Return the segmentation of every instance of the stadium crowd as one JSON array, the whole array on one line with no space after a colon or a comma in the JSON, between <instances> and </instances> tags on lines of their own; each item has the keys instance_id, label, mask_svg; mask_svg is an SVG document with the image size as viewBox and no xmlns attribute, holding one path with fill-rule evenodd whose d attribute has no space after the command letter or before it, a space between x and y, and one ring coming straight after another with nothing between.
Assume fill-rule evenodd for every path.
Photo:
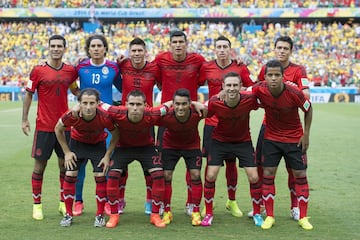
<instances>
[{"instance_id":1,"label":"stadium crowd","mask_svg":"<svg viewBox=\"0 0 360 240\"><path fill-rule=\"evenodd\" d=\"M210 7L233 7L256 8L279 8L302 7L310 8L325 7L356 7L360 6L360 0L309 0L273 0L269 1L265 0L152 0L148 1L140 0L96 0L91 1L85 0L47 0L43 1L35 0L31 1L27 0L0 0L0 7L12 8L17 7L48 7L71 8L82 7L86 8L92 6L100 8L130 8L134 7L143 8L187 8Z\"/></svg>"},{"instance_id":2,"label":"stadium crowd","mask_svg":"<svg viewBox=\"0 0 360 240\"><path fill-rule=\"evenodd\" d=\"M333 23L328 25L320 22L306 23L292 21L285 25L278 23L263 24L263 30L255 33L245 32L242 26L231 23L197 22L183 22L179 23L167 22L138 21L126 23L122 22L103 24L101 30L110 42L108 58L113 60L121 54L127 54L128 43L136 36L143 38L147 43L148 51L148 59L152 60L158 52L168 49L169 32L175 29L184 30L188 36L189 42L189 50L200 53L208 60L215 58L213 49L214 41L219 35L225 35L233 42L234 55L240 55L248 66L253 80L256 78L261 66L273 57L273 45L274 39L281 35L290 35L294 41L294 48L292 56L294 61L307 67L308 76L314 86L348 86L359 85L360 81L360 25L356 23L350 24ZM65 58L68 62L73 62L78 56L85 56L84 48L86 39L89 34L85 32L79 22L75 21L71 23L63 22L51 22L41 23L33 21L31 22L1 22L0 27L0 48L4 50L0 51L0 80L3 85L24 85L28 78L30 68L39 63L39 59L45 59L48 54L46 49L48 36L55 34L60 34L65 36L68 42L68 49Z\"/></svg>"}]
</instances>

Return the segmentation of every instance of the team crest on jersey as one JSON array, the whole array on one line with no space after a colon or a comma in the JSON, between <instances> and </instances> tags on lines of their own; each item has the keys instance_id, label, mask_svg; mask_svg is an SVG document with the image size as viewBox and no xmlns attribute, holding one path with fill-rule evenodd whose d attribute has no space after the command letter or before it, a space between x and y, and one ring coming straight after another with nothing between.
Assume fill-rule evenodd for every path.
<instances>
[{"instance_id":1,"label":"team crest on jersey","mask_svg":"<svg viewBox=\"0 0 360 240\"><path fill-rule=\"evenodd\" d=\"M32 89L32 82L33 84L32 80L28 80L27 85L26 87L30 89Z\"/></svg>"},{"instance_id":2,"label":"team crest on jersey","mask_svg":"<svg viewBox=\"0 0 360 240\"><path fill-rule=\"evenodd\" d=\"M162 116L166 115L167 111L166 107L161 107L160 110L160 115Z\"/></svg>"},{"instance_id":3,"label":"team crest on jersey","mask_svg":"<svg viewBox=\"0 0 360 240\"><path fill-rule=\"evenodd\" d=\"M107 104L108 103L103 103L102 105L101 103L101 108L107 111L108 111L111 105Z\"/></svg>"},{"instance_id":4,"label":"team crest on jersey","mask_svg":"<svg viewBox=\"0 0 360 240\"><path fill-rule=\"evenodd\" d=\"M102 69L102 74L107 75L109 72L109 68L106 66L105 65Z\"/></svg>"},{"instance_id":5,"label":"team crest on jersey","mask_svg":"<svg viewBox=\"0 0 360 240\"><path fill-rule=\"evenodd\" d=\"M309 82L307 78L301 78L302 85L304 86L308 86L309 84Z\"/></svg>"},{"instance_id":6,"label":"team crest on jersey","mask_svg":"<svg viewBox=\"0 0 360 240\"><path fill-rule=\"evenodd\" d=\"M311 104L310 103L307 99L303 105L303 107L307 112L309 109Z\"/></svg>"}]
</instances>

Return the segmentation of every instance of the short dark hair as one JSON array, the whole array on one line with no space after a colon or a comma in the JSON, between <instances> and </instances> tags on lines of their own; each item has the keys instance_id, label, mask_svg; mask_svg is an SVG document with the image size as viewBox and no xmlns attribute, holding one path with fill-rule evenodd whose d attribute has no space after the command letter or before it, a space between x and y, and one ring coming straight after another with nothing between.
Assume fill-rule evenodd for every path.
<instances>
[{"instance_id":1,"label":"short dark hair","mask_svg":"<svg viewBox=\"0 0 360 240\"><path fill-rule=\"evenodd\" d=\"M275 68L279 67L281 71L281 72L283 76L284 70L283 66L280 61L276 60L271 60L267 62L265 66L265 75L267 72L268 68Z\"/></svg>"},{"instance_id":2,"label":"short dark hair","mask_svg":"<svg viewBox=\"0 0 360 240\"><path fill-rule=\"evenodd\" d=\"M64 37L60 35L52 35L49 39L48 43L50 47L50 41L53 40L62 40L63 42L64 49L66 46L66 41Z\"/></svg>"},{"instance_id":3,"label":"short dark hair","mask_svg":"<svg viewBox=\"0 0 360 240\"><path fill-rule=\"evenodd\" d=\"M88 57L90 58L89 50L91 41L95 39L97 39L101 41L102 41L103 44L106 50L104 56L106 56L106 52L108 51L108 43L106 39L103 35L97 34L93 35L92 35L86 39L86 41L85 50Z\"/></svg>"},{"instance_id":4,"label":"short dark hair","mask_svg":"<svg viewBox=\"0 0 360 240\"><path fill-rule=\"evenodd\" d=\"M226 78L231 77L235 77L239 78L240 82L242 82L241 77L238 73L234 72L229 72L225 74L223 78L223 82Z\"/></svg>"},{"instance_id":5,"label":"short dark hair","mask_svg":"<svg viewBox=\"0 0 360 240\"><path fill-rule=\"evenodd\" d=\"M100 99L100 95L99 91L93 88L86 88L82 90L81 91L78 97L78 101L81 102L82 98L83 95L87 95L92 96L92 95L96 97L96 101L99 101Z\"/></svg>"},{"instance_id":6,"label":"short dark hair","mask_svg":"<svg viewBox=\"0 0 360 240\"><path fill-rule=\"evenodd\" d=\"M126 100L128 100L130 96L137 97L142 97L145 103L146 101L146 97L144 93L142 93L144 92L138 89L136 89L131 91L130 91L126 97Z\"/></svg>"},{"instance_id":7,"label":"short dark hair","mask_svg":"<svg viewBox=\"0 0 360 240\"><path fill-rule=\"evenodd\" d=\"M173 37L184 37L185 41L186 42L187 42L187 38L186 34L182 31L178 30L175 30L171 32L170 35L170 43Z\"/></svg>"},{"instance_id":8,"label":"short dark hair","mask_svg":"<svg viewBox=\"0 0 360 240\"><path fill-rule=\"evenodd\" d=\"M214 42L214 46L215 46L217 41L227 41L229 43L229 47L231 48L231 44L230 40L226 37L222 35L218 37Z\"/></svg>"},{"instance_id":9,"label":"short dark hair","mask_svg":"<svg viewBox=\"0 0 360 240\"><path fill-rule=\"evenodd\" d=\"M146 45L144 41L145 40L143 40L140 38L137 37L135 38L131 41L130 40L129 47L129 48L134 45L140 45L144 46L145 49Z\"/></svg>"},{"instance_id":10,"label":"short dark hair","mask_svg":"<svg viewBox=\"0 0 360 240\"><path fill-rule=\"evenodd\" d=\"M191 101L190 92L189 90L184 88L179 88L181 89L178 89L175 91L173 99L175 99L176 96L185 97L187 97L189 102Z\"/></svg>"},{"instance_id":11,"label":"short dark hair","mask_svg":"<svg viewBox=\"0 0 360 240\"><path fill-rule=\"evenodd\" d=\"M290 47L290 50L294 49L293 48L293 40L288 36L281 36L277 38L274 45L275 49L276 47L276 46L279 41L284 42L285 42L289 43Z\"/></svg>"}]
</instances>

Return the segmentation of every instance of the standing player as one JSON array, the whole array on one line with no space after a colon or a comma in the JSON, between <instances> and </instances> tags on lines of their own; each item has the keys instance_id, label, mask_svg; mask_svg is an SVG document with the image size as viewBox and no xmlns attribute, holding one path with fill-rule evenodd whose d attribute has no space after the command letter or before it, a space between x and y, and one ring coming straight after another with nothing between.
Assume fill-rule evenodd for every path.
<instances>
[{"instance_id":1,"label":"standing player","mask_svg":"<svg viewBox=\"0 0 360 240\"><path fill-rule=\"evenodd\" d=\"M231 59L231 43L229 39L223 36L219 36L215 41L214 48L215 46L215 51L216 59L203 64L200 70L200 85L204 85L207 80L209 91L209 99L221 91L223 79L226 74L230 72L237 72L241 78L242 86L249 87L254 84L250 77L250 72L245 64L238 64ZM236 164L236 158L231 154L225 158L226 166L226 174L228 194L228 199L226 203L226 208L231 211L233 216L241 217L243 215L236 202L236 194L238 175ZM205 124L203 132L203 155L207 157L210 148L212 131L216 127L218 120L215 114L213 117L205 119Z\"/></svg>"},{"instance_id":2,"label":"standing player","mask_svg":"<svg viewBox=\"0 0 360 240\"><path fill-rule=\"evenodd\" d=\"M120 70L117 63L106 59L106 54L108 50L108 43L106 39L103 35L93 35L86 39L86 43L85 50L89 58L79 63L76 67L76 71L78 72L81 89L90 88L96 88L100 93L100 100L105 103L111 104L113 103L112 94L112 88L113 84L121 93L122 80L121 82ZM87 161L83 161L83 162L79 169L78 176L78 180L76 184L76 197L74 209L74 215L77 216L81 215L84 207L82 193L86 170ZM109 143L110 137L107 140L107 146Z\"/></svg>"},{"instance_id":3,"label":"standing player","mask_svg":"<svg viewBox=\"0 0 360 240\"><path fill-rule=\"evenodd\" d=\"M310 95L308 81L306 71L304 66L295 64L290 61L290 57L292 52L293 46L293 42L291 38L287 36L282 36L277 38L275 42L275 48L274 52L277 60L280 61L284 69L284 74L283 81L290 83L297 86L301 90L302 90L306 97L310 98ZM287 165L288 179L288 185L290 192L291 205L290 212L290 216L295 220L299 220L299 213L298 202L297 197L295 193L295 179L290 168ZM264 118L259 134L256 149L256 157L259 164L261 162L262 150L262 142L265 128L266 124L266 118ZM258 76L258 81L265 81L265 64L261 70ZM261 165L258 166L259 174L260 178L262 178L262 169ZM248 216L252 218L252 212L249 212Z\"/></svg>"},{"instance_id":4,"label":"standing player","mask_svg":"<svg viewBox=\"0 0 360 240\"><path fill-rule=\"evenodd\" d=\"M262 187L262 194L267 216L264 222L261 226L264 229L270 229L275 224L274 209L275 188L274 181L278 165L283 156L286 162L291 169L295 178L295 193L298 200L300 215L298 223L304 230L311 230L313 227L308 220L307 212L309 197L309 187L306 174L307 162L306 152L309 145L309 140L310 128L312 120L312 109L311 104L302 91L297 88L283 82L283 77L284 69L281 62L273 59L266 64L265 73L265 78L266 82L261 82L253 87L253 93L260 100L265 111L266 123L264 134L262 150L262 164L264 171L264 175ZM300 120L298 111L299 107L304 113L304 130Z\"/></svg>"},{"instance_id":5,"label":"standing player","mask_svg":"<svg viewBox=\"0 0 360 240\"><path fill-rule=\"evenodd\" d=\"M170 51L166 51L158 54L154 60L160 68L161 77L160 82L162 90L161 101L163 103L172 99L176 90L182 88L189 89L191 100L196 101L197 99L197 91L199 87L199 75L200 69L205 60L202 56L196 53L187 53L187 38L184 32L180 31L173 31L170 35ZM190 175L187 171L186 180L188 187L188 196L185 211L190 216L192 211L191 198ZM162 143L162 137L164 129L163 127L159 127L157 143L160 151L161 149Z\"/></svg>"},{"instance_id":6,"label":"standing player","mask_svg":"<svg viewBox=\"0 0 360 240\"><path fill-rule=\"evenodd\" d=\"M215 184L217 176L224 159L230 154L234 154L239 160L239 166L244 168L247 175L250 187L250 193L254 210L254 222L256 226L261 226L263 220L260 214L261 184L258 177L257 170L251 138L249 126L250 111L258 109L258 104L256 99L251 93L245 92L240 92L241 86L241 80L239 74L232 72L228 72L224 77L222 86L225 96L224 101L215 96L209 100L208 112L208 116L216 115L218 119L218 124L214 129L211 136L212 140L209 154L208 163L204 187L204 195L206 211L206 215L202 221L201 226L211 226L213 219L213 200L215 193Z\"/></svg>"},{"instance_id":7,"label":"standing player","mask_svg":"<svg viewBox=\"0 0 360 240\"><path fill-rule=\"evenodd\" d=\"M49 38L49 59L44 66L37 66L33 68L30 74L30 79L27 85L23 104L22 123L22 129L25 135L29 135L30 129L30 124L28 118L29 111L31 104L33 95L37 90L38 100L37 115L32 152L32 156L35 161L32 176L32 194L34 202L33 209L33 218L39 220L43 220L43 213L41 201L42 192L43 176L48 161L54 149L58 158L58 164L60 172L60 199L59 211L65 215L65 206L62 192L63 190L63 182L65 173L64 162L64 154L55 136L54 129L57 121L63 113L68 110L67 93L69 87L77 78L77 74L73 66L62 63L62 58L66 48L66 41L61 35L54 35ZM78 94L73 89L73 94Z\"/></svg>"},{"instance_id":8,"label":"standing player","mask_svg":"<svg viewBox=\"0 0 360 240\"><path fill-rule=\"evenodd\" d=\"M138 89L144 93L146 97L146 102L147 106L152 107L153 105L153 88L158 82L160 78L160 74L159 69L156 63L152 62L148 62L145 60L146 52L146 44L142 39L138 38L134 38L129 44L129 58L119 63L120 68L122 72L122 104L125 105L127 94L133 90ZM144 173L146 185L146 189L145 214L151 214L151 187L152 183L150 174L146 171ZM120 186L119 209L121 210L125 204L124 196L126 183L128 175L127 176L128 171L125 170L121 179ZM155 136L153 127L151 131L154 137Z\"/></svg>"},{"instance_id":9,"label":"standing player","mask_svg":"<svg viewBox=\"0 0 360 240\"><path fill-rule=\"evenodd\" d=\"M201 218L199 210L202 194L201 168L202 164L202 154L200 150L200 137L198 131L198 123L202 118L191 105L190 92L186 89L179 89L174 93L173 106L161 120L160 125L166 128L163 135L162 156L161 156L164 168L165 184L164 211L163 218L164 224L169 224L174 219L171 211L172 181L173 172L177 163L181 157L183 157L191 177L191 200L190 204L193 204L192 221L192 226L197 226L201 224Z\"/></svg>"},{"instance_id":10,"label":"standing player","mask_svg":"<svg viewBox=\"0 0 360 240\"><path fill-rule=\"evenodd\" d=\"M146 104L151 107L153 106L153 89L155 85L159 83L160 79L160 73L159 68L155 62L150 62L146 61L145 57L147 53L146 48L146 44L142 39L138 38L134 38L129 44L129 59L126 59L118 64L121 70L122 78L122 104L125 105L127 95L133 90L138 89L145 93L146 99Z\"/></svg>"},{"instance_id":11,"label":"standing player","mask_svg":"<svg viewBox=\"0 0 360 240\"><path fill-rule=\"evenodd\" d=\"M110 220L106 223L106 227L111 228L116 227L119 221L118 207L119 185L121 174L127 168L128 164L135 160L140 162L144 171L149 171L152 179L152 212L150 216L150 222L160 228L166 227L159 214L159 207L163 205L164 191L164 175L161 160L155 149L154 138L150 132L154 125L166 112L168 107L163 106L153 109L145 109L146 98L143 92L139 90L133 90L127 95L126 106L116 106L104 105L101 107L106 108L118 126L120 134L119 142L111 158L110 170L108 174L107 193L108 200L111 208Z\"/></svg>"},{"instance_id":12,"label":"standing player","mask_svg":"<svg viewBox=\"0 0 360 240\"><path fill-rule=\"evenodd\" d=\"M66 173L64 181L64 194L66 209L66 216L61 220L60 225L64 227L71 226L73 219L73 212L72 210L75 192L75 184L77 180L78 170L83 161L90 159L93 166L96 185L96 194L97 210L94 225L96 227L101 227L105 226L105 220L103 215L106 198L106 178L105 174L109 165L110 156L115 147L119 137L119 132L109 114L97 106L100 102L99 92L95 89L85 88L80 93L78 98L80 105L79 117L74 117L71 111L64 114L59 120L55 128L56 136L62 148L65 155L65 163ZM64 134L67 127L72 127L71 134L70 143L68 144ZM106 149L106 139L108 134L105 130L105 128L109 130L112 136L108 149Z\"/></svg>"}]
</instances>

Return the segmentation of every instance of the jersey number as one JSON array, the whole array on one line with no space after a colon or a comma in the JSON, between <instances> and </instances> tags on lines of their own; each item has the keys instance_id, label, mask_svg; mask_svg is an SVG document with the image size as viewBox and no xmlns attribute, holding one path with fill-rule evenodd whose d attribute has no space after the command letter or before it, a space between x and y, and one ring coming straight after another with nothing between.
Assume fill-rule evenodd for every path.
<instances>
[{"instance_id":1,"label":"jersey number","mask_svg":"<svg viewBox=\"0 0 360 240\"><path fill-rule=\"evenodd\" d=\"M196 166L201 167L202 165L202 157L198 156L196 158Z\"/></svg>"},{"instance_id":2,"label":"jersey number","mask_svg":"<svg viewBox=\"0 0 360 240\"><path fill-rule=\"evenodd\" d=\"M157 166L162 164L161 161L161 160L160 156L152 156L153 165Z\"/></svg>"},{"instance_id":3,"label":"jersey number","mask_svg":"<svg viewBox=\"0 0 360 240\"><path fill-rule=\"evenodd\" d=\"M99 84L100 82L100 74L97 74L93 73L92 76L92 84Z\"/></svg>"}]
</instances>

